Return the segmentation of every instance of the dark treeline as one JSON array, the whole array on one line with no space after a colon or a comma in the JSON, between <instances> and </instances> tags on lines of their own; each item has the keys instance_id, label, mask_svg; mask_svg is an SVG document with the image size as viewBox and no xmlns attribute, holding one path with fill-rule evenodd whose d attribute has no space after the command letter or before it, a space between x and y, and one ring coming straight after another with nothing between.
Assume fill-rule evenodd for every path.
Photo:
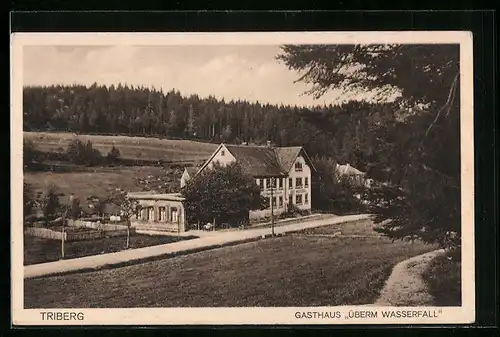
<instances>
[{"instance_id":1,"label":"dark treeline","mask_svg":"<svg viewBox=\"0 0 500 337\"><path fill-rule=\"evenodd\" d=\"M81 85L68 86L24 87L24 123L23 127L25 131L66 131L80 133L118 134L136 136L149 136L192 139L218 142L237 143L245 142L262 144L269 140L279 146L303 145L310 154L330 157L341 163L347 162L362 169L366 169L367 164L373 161L378 126L393 119L393 107L389 104L373 104L364 102L352 101L340 105L318 106L312 108L254 103L240 100L230 101L218 100L214 97L202 98L196 95L185 97L175 90L165 93L160 90L122 85L106 87L95 84L89 87Z\"/></svg>"}]
</instances>

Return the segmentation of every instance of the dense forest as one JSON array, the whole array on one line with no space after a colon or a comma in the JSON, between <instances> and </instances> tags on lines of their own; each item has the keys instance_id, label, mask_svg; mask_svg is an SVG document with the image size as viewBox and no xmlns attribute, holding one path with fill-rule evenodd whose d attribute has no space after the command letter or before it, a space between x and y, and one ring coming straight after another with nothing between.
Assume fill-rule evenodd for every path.
<instances>
[{"instance_id":1,"label":"dense forest","mask_svg":"<svg viewBox=\"0 0 500 337\"><path fill-rule=\"evenodd\" d=\"M90 133L194 139L217 142L238 143L244 142L262 144L269 140L279 146L303 145L312 156L318 155L333 158L340 163L348 163L366 171L370 163L375 161L374 155L377 142L377 131L382 125L394 120L394 110L391 104L374 104L365 102L351 101L340 105L318 106L314 107L280 106L236 100L218 100L214 97L201 98L196 95L184 96L178 91L172 90L166 93L160 90L122 85L106 87L95 84L89 87L80 85L66 86L24 87L24 123L23 127L25 131L68 131L78 133Z\"/></svg>"}]
</instances>

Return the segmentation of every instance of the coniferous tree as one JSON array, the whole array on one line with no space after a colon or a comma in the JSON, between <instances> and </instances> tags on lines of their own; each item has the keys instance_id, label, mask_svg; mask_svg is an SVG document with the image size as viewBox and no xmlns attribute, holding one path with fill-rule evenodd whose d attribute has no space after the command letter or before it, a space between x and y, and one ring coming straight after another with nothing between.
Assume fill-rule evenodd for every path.
<instances>
[{"instance_id":1,"label":"coniferous tree","mask_svg":"<svg viewBox=\"0 0 500 337\"><path fill-rule=\"evenodd\" d=\"M380 186L373 211L377 214L376 221L383 224L379 230L393 238L408 239L419 238L426 242L435 242L445 247L459 247L461 235L460 202L460 186L459 69L459 45L349 45L329 46L325 45L305 46L283 46L278 59L284 62L289 68L303 73L298 80L312 84L310 94L320 97L334 87L349 90L375 91L376 96L382 97L394 94L400 94L393 105L396 119L381 125L377 145L378 156L387 160L372 164L376 171L385 171L386 183ZM355 66L358 70L354 72L347 71ZM373 109L369 115L375 115Z\"/></svg>"}]
</instances>

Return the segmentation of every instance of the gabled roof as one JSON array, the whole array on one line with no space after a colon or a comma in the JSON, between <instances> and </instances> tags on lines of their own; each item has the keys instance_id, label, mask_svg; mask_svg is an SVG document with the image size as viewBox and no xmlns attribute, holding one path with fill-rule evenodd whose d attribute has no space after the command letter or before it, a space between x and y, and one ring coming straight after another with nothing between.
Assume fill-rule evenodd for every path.
<instances>
[{"instance_id":1,"label":"gabled roof","mask_svg":"<svg viewBox=\"0 0 500 337\"><path fill-rule=\"evenodd\" d=\"M302 147L297 146L295 147L279 147L275 148L275 151L279 161L283 169L288 173L296 158L299 154L302 149Z\"/></svg>"},{"instance_id":2,"label":"gabled roof","mask_svg":"<svg viewBox=\"0 0 500 337\"><path fill-rule=\"evenodd\" d=\"M337 164L337 171L340 175L357 176L365 175L365 173L353 167L348 164L345 165L341 165Z\"/></svg>"},{"instance_id":3,"label":"gabled roof","mask_svg":"<svg viewBox=\"0 0 500 337\"><path fill-rule=\"evenodd\" d=\"M251 146L243 145L245 146L233 145L224 145L228 150L242 166L246 171L254 176L277 176L287 174L283 169L273 148L264 146Z\"/></svg>"},{"instance_id":4,"label":"gabled roof","mask_svg":"<svg viewBox=\"0 0 500 337\"><path fill-rule=\"evenodd\" d=\"M293 147L279 147L275 148L276 153L281 164L283 168L286 172L290 171L297 157L302 154L313 172L317 170L316 169L313 164L312 161L305 151L303 147L299 146Z\"/></svg>"},{"instance_id":5,"label":"gabled roof","mask_svg":"<svg viewBox=\"0 0 500 337\"><path fill-rule=\"evenodd\" d=\"M198 172L202 170L213 158L218 151L224 146L236 160L242 165L243 169L254 177L277 176L282 176L287 174L290 170L298 155L302 153L313 171L315 169L310 159L301 146L287 147L273 147L263 146L241 145L235 145L221 144L206 163L202 167Z\"/></svg>"},{"instance_id":6,"label":"gabled roof","mask_svg":"<svg viewBox=\"0 0 500 337\"><path fill-rule=\"evenodd\" d=\"M162 200L179 201L183 201L186 199L179 193L156 193L153 191L149 192L129 192L128 195L129 198L139 200Z\"/></svg>"}]
</instances>

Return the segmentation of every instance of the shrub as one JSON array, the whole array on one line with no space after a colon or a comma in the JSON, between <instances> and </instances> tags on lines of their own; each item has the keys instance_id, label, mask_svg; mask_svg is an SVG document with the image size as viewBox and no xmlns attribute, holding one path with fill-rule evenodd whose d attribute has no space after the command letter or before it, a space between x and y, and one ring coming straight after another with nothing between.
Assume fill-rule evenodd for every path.
<instances>
[{"instance_id":1,"label":"shrub","mask_svg":"<svg viewBox=\"0 0 500 337\"><path fill-rule=\"evenodd\" d=\"M81 214L80 200L76 197L72 196L70 199L70 207L69 211L71 219L75 220L79 218Z\"/></svg>"},{"instance_id":2,"label":"shrub","mask_svg":"<svg viewBox=\"0 0 500 337\"><path fill-rule=\"evenodd\" d=\"M47 188L47 189L42 197L41 204L44 217L48 221L54 218L59 214L61 210L61 206L59 200L59 194L57 190L56 186L52 185Z\"/></svg>"},{"instance_id":3,"label":"shrub","mask_svg":"<svg viewBox=\"0 0 500 337\"><path fill-rule=\"evenodd\" d=\"M458 248L457 250L449 252L447 254L439 256L432 260L427 270L424 272L423 277L429 288L429 293L433 296L435 301L434 305L439 306L461 306L461 266L459 250Z\"/></svg>"},{"instance_id":4,"label":"shrub","mask_svg":"<svg viewBox=\"0 0 500 337\"><path fill-rule=\"evenodd\" d=\"M312 189L312 205L314 209L342 214L360 212L365 210L362 200L357 198L356 196L364 193L365 187L361 184L352 179L347 176L339 176L337 173L337 164L333 159L324 157L315 157L313 161L317 171L314 177Z\"/></svg>"},{"instance_id":5,"label":"shrub","mask_svg":"<svg viewBox=\"0 0 500 337\"><path fill-rule=\"evenodd\" d=\"M23 187L23 208L24 218L27 218L32 213L34 201L33 198L33 192L30 185L24 182Z\"/></svg>"},{"instance_id":6,"label":"shrub","mask_svg":"<svg viewBox=\"0 0 500 337\"><path fill-rule=\"evenodd\" d=\"M98 164L102 161L102 155L98 150L93 148L91 141L88 141L85 146L79 139L75 139L68 145L67 152L68 158L71 162L75 164L80 165L94 166Z\"/></svg>"},{"instance_id":7,"label":"shrub","mask_svg":"<svg viewBox=\"0 0 500 337\"><path fill-rule=\"evenodd\" d=\"M107 158L110 163L115 163L120 159L121 155L120 151L113 145L111 149L107 155Z\"/></svg>"},{"instance_id":8,"label":"shrub","mask_svg":"<svg viewBox=\"0 0 500 337\"><path fill-rule=\"evenodd\" d=\"M24 167L30 167L33 163L34 162L40 162L42 159L37 150L36 149L34 142L30 140L24 140L23 143L23 163Z\"/></svg>"},{"instance_id":9,"label":"shrub","mask_svg":"<svg viewBox=\"0 0 500 337\"><path fill-rule=\"evenodd\" d=\"M331 200L330 207L336 212L340 214L345 214L362 212L366 210L366 208L362 202L361 196L364 192L365 187L359 185L354 181L347 177L345 178L337 177L335 181L334 188L330 196ZM359 199L357 195L361 197Z\"/></svg>"},{"instance_id":10,"label":"shrub","mask_svg":"<svg viewBox=\"0 0 500 337\"><path fill-rule=\"evenodd\" d=\"M302 210L295 205L293 204L288 204L287 209L286 211L280 214L278 218L281 219L296 217L308 215L310 214L310 211L306 210Z\"/></svg>"}]
</instances>

